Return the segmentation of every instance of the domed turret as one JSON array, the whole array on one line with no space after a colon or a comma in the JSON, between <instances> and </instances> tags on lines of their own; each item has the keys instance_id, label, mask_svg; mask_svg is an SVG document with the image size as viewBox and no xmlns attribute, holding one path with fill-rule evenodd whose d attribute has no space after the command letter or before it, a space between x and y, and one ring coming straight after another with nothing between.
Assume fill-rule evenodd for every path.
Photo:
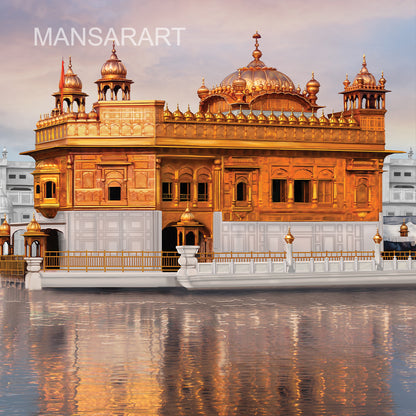
<instances>
[{"instance_id":1,"label":"domed turret","mask_svg":"<svg viewBox=\"0 0 416 416\"><path fill-rule=\"evenodd\" d=\"M85 112L85 99L88 95L82 91L82 84L81 80L78 75L73 72L72 67L72 60L69 56L69 62L67 71L63 78L63 82L60 86L60 91L53 94L55 98L55 107L52 113L57 115L60 111L72 113L78 107L78 112ZM64 107L62 104L64 103L68 104ZM75 109L74 107L74 103L76 103Z\"/></svg>"},{"instance_id":2,"label":"domed turret","mask_svg":"<svg viewBox=\"0 0 416 416\"><path fill-rule=\"evenodd\" d=\"M114 40L113 43L112 53L109 59L104 63L102 67L101 72L102 79L119 79L124 78L125 80L127 74L127 70L125 66L120 59L119 60L116 54L115 45Z\"/></svg>"},{"instance_id":3,"label":"domed turret","mask_svg":"<svg viewBox=\"0 0 416 416\"><path fill-rule=\"evenodd\" d=\"M367 69L366 58L364 54L363 57L362 67L360 71L355 78L352 84L355 87L362 87L373 88L377 86L375 78Z\"/></svg>"},{"instance_id":4,"label":"domed turret","mask_svg":"<svg viewBox=\"0 0 416 416\"><path fill-rule=\"evenodd\" d=\"M130 89L133 82L132 80L126 79L127 71L125 66L117 56L115 46L115 42L113 41L112 53L110 57L103 65L101 69L101 78L96 81L98 88L98 92L99 100L107 100L106 93L110 90L110 100L118 100L117 93L121 90L122 100L130 100Z\"/></svg>"},{"instance_id":5,"label":"domed turret","mask_svg":"<svg viewBox=\"0 0 416 416\"><path fill-rule=\"evenodd\" d=\"M80 92L82 89L82 83L79 77L73 72L72 67L71 57L70 56L69 61L68 69L64 77L64 84L63 88L65 93L65 89L73 91Z\"/></svg>"},{"instance_id":6,"label":"domed turret","mask_svg":"<svg viewBox=\"0 0 416 416\"><path fill-rule=\"evenodd\" d=\"M185 211L182 214L180 218L180 222L183 223L191 223L195 222L195 217L194 215L190 210L188 206Z\"/></svg>"},{"instance_id":7,"label":"domed turret","mask_svg":"<svg viewBox=\"0 0 416 416\"><path fill-rule=\"evenodd\" d=\"M35 214L34 213L31 222L28 224L27 229L27 233L37 233L41 232L41 227L38 222L37 222L35 218Z\"/></svg>"}]
</instances>

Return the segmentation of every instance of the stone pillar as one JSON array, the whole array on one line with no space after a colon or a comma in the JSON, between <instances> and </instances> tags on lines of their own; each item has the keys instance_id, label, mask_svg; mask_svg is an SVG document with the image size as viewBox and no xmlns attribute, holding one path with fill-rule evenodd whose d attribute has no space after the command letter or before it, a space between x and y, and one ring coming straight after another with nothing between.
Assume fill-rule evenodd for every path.
<instances>
[{"instance_id":1,"label":"stone pillar","mask_svg":"<svg viewBox=\"0 0 416 416\"><path fill-rule=\"evenodd\" d=\"M382 260L381 251L381 246L382 238L379 233L377 228L377 231L374 237L373 236L373 240L375 244L375 249L374 253L375 257L375 264L376 270L383 270Z\"/></svg>"},{"instance_id":2,"label":"stone pillar","mask_svg":"<svg viewBox=\"0 0 416 416\"><path fill-rule=\"evenodd\" d=\"M294 263L293 258L293 242L295 238L293 236L290 231L290 227L289 226L287 235L284 237L286 244L285 250L286 252L286 256L287 272L292 273L296 272L295 271Z\"/></svg>"},{"instance_id":3,"label":"stone pillar","mask_svg":"<svg viewBox=\"0 0 416 416\"><path fill-rule=\"evenodd\" d=\"M177 273L177 279L179 283L183 286L187 288L191 286L190 279L192 276L196 276L197 272L197 267L198 261L196 255L200 247L198 246L177 246L176 248L180 256L178 262L181 267L180 268Z\"/></svg>"},{"instance_id":4,"label":"stone pillar","mask_svg":"<svg viewBox=\"0 0 416 416\"><path fill-rule=\"evenodd\" d=\"M31 290L41 290L42 288L40 272L43 259L42 257L24 257L27 264L27 269L28 273L26 273L25 278L25 288Z\"/></svg>"}]
</instances>

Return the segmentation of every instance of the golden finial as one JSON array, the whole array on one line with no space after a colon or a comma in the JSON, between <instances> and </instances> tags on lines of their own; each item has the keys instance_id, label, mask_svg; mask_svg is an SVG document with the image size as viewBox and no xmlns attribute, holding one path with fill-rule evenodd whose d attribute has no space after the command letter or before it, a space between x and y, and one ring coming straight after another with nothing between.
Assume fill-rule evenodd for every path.
<instances>
[{"instance_id":1,"label":"golden finial","mask_svg":"<svg viewBox=\"0 0 416 416\"><path fill-rule=\"evenodd\" d=\"M376 244L380 244L383 239L382 238L380 234L379 235L379 230L378 227L375 236L374 234L373 240Z\"/></svg>"},{"instance_id":2,"label":"golden finial","mask_svg":"<svg viewBox=\"0 0 416 416\"><path fill-rule=\"evenodd\" d=\"M363 54L363 60L362 65L365 66L366 66L366 56L367 55Z\"/></svg>"},{"instance_id":3,"label":"golden finial","mask_svg":"<svg viewBox=\"0 0 416 416\"><path fill-rule=\"evenodd\" d=\"M314 72L312 70L312 79L314 79Z\"/></svg>"},{"instance_id":4,"label":"golden finial","mask_svg":"<svg viewBox=\"0 0 416 416\"><path fill-rule=\"evenodd\" d=\"M261 35L260 35L257 30L256 32L253 36L253 37L255 40L255 49L252 54L253 58L254 56L255 61L258 61L262 55L262 53L258 48L259 46L258 39L261 38Z\"/></svg>"},{"instance_id":5,"label":"golden finial","mask_svg":"<svg viewBox=\"0 0 416 416\"><path fill-rule=\"evenodd\" d=\"M68 68L72 69L72 65L71 56L69 56L69 63Z\"/></svg>"},{"instance_id":6,"label":"golden finial","mask_svg":"<svg viewBox=\"0 0 416 416\"><path fill-rule=\"evenodd\" d=\"M291 227L288 227L288 231L284 238L287 244L292 244L295 238L294 237L291 233L290 228Z\"/></svg>"},{"instance_id":7,"label":"golden finial","mask_svg":"<svg viewBox=\"0 0 416 416\"><path fill-rule=\"evenodd\" d=\"M115 46L115 42L113 39L112 49L112 53L116 53Z\"/></svg>"}]
</instances>

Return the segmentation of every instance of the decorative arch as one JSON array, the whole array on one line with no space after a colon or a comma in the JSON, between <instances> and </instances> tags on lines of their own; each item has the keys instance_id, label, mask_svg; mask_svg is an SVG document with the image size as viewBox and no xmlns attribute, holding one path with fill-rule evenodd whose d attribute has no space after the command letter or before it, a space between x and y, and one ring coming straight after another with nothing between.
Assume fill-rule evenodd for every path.
<instances>
[{"instance_id":1,"label":"decorative arch","mask_svg":"<svg viewBox=\"0 0 416 416\"><path fill-rule=\"evenodd\" d=\"M312 179L313 175L313 173L311 169L300 169L296 170L294 175L294 179Z\"/></svg>"}]
</instances>

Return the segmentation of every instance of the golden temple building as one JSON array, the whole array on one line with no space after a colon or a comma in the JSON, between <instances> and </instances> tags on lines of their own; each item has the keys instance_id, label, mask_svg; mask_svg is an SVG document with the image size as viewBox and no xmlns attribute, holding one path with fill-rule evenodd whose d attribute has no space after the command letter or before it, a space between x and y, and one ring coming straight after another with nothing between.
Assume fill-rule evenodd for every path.
<instances>
[{"instance_id":1,"label":"golden temple building","mask_svg":"<svg viewBox=\"0 0 416 416\"><path fill-rule=\"evenodd\" d=\"M50 234L48 249L77 250L174 250L178 240L176 227L187 207L194 224L198 224L198 235L188 234L183 243L194 244L197 239L203 251L283 251L285 234L289 225L295 238L295 251L365 250L374 248L372 238L377 228L381 229L383 160L391 151L385 150L385 81L383 73L379 81L370 73L364 56L361 69L352 81L344 80L342 111L325 115L318 101L320 84L313 74L303 89L282 72L263 63L259 44L260 34L256 33L251 62L232 73L211 89L203 85L196 91L200 100L198 112L168 109L163 100L143 101L129 99L133 81L128 79L126 67L118 57L114 45L110 57L101 68L101 76L97 81L98 99L86 113L86 95L70 61L62 90L54 94L55 106L51 113L41 117L37 124L35 149L24 153L37 160L34 175L34 204L43 230Z\"/></svg>"}]
</instances>

